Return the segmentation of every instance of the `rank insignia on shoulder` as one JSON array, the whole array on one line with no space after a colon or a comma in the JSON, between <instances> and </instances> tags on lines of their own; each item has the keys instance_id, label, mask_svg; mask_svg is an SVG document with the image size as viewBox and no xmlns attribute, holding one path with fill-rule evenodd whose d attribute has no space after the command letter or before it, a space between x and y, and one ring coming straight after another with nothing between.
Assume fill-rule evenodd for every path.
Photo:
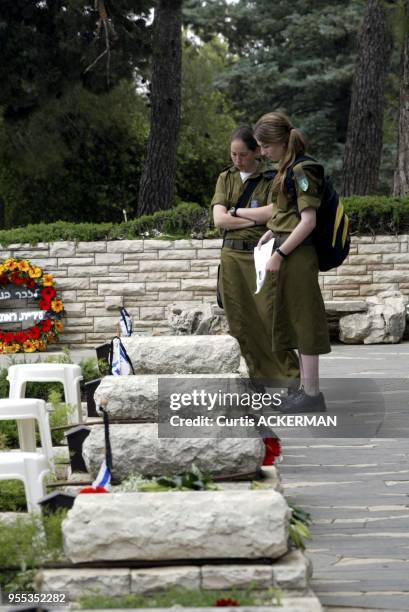
<instances>
[{"instance_id":1,"label":"rank insignia on shoulder","mask_svg":"<svg viewBox=\"0 0 409 612\"><path fill-rule=\"evenodd\" d=\"M307 191L309 186L309 182L307 177L304 172L304 171L301 166L300 168L294 169L294 175L298 185L301 190L305 192Z\"/></svg>"}]
</instances>

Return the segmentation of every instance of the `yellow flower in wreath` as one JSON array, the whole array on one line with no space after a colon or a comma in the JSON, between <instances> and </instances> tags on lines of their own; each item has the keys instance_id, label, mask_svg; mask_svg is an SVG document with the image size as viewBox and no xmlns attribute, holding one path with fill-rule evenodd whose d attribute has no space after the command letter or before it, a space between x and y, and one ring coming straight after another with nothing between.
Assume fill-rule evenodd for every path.
<instances>
[{"instance_id":1,"label":"yellow flower in wreath","mask_svg":"<svg viewBox=\"0 0 409 612\"><path fill-rule=\"evenodd\" d=\"M16 343L11 344L7 345L5 343L3 346L3 352L8 353L17 353L20 349L20 345Z\"/></svg>"},{"instance_id":2,"label":"yellow flower in wreath","mask_svg":"<svg viewBox=\"0 0 409 612\"><path fill-rule=\"evenodd\" d=\"M55 321L55 328L58 333L61 333L63 331L64 327L64 323L60 321Z\"/></svg>"},{"instance_id":3,"label":"yellow flower in wreath","mask_svg":"<svg viewBox=\"0 0 409 612\"><path fill-rule=\"evenodd\" d=\"M64 308L63 303L61 300L55 300L57 299L53 300L52 299L51 306L52 310L57 313L60 313L63 309Z\"/></svg>"},{"instance_id":4,"label":"yellow flower in wreath","mask_svg":"<svg viewBox=\"0 0 409 612\"><path fill-rule=\"evenodd\" d=\"M50 274L44 274L43 277L43 286L52 286L54 283L53 276Z\"/></svg>"},{"instance_id":5,"label":"yellow flower in wreath","mask_svg":"<svg viewBox=\"0 0 409 612\"><path fill-rule=\"evenodd\" d=\"M18 264L14 259L10 258L6 260L3 265L6 270L11 271L15 270L18 266Z\"/></svg>"},{"instance_id":6,"label":"yellow flower in wreath","mask_svg":"<svg viewBox=\"0 0 409 612\"><path fill-rule=\"evenodd\" d=\"M30 264L25 260L23 260L18 263L18 267L21 272L28 272L30 268Z\"/></svg>"},{"instance_id":7,"label":"yellow flower in wreath","mask_svg":"<svg viewBox=\"0 0 409 612\"><path fill-rule=\"evenodd\" d=\"M35 266L28 270L30 278L40 278L42 274L41 268Z\"/></svg>"},{"instance_id":8,"label":"yellow flower in wreath","mask_svg":"<svg viewBox=\"0 0 409 612\"><path fill-rule=\"evenodd\" d=\"M36 350L36 348L35 343L30 340L26 340L23 344L23 345L24 352L28 352L28 353L37 351Z\"/></svg>"}]
</instances>

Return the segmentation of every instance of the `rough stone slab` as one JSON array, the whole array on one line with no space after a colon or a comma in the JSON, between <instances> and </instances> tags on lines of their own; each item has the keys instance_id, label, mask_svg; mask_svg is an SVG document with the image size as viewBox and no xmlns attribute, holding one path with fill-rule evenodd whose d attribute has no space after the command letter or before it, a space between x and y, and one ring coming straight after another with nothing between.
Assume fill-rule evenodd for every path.
<instances>
[{"instance_id":1,"label":"rough stone slab","mask_svg":"<svg viewBox=\"0 0 409 612\"><path fill-rule=\"evenodd\" d=\"M106 241L92 241L88 242L84 241L81 241L77 243L76 249L77 253L89 253L102 252L106 252L107 246Z\"/></svg>"},{"instance_id":2,"label":"rough stone slab","mask_svg":"<svg viewBox=\"0 0 409 612\"><path fill-rule=\"evenodd\" d=\"M132 474L141 474L147 476L172 475L189 471L193 462L205 473L217 475L253 472L261 465L264 455L264 445L261 438L158 438L158 427L156 423L141 423L139 424L113 424L110 428L110 435L113 459L113 478L120 481ZM94 478L97 474L105 453L104 430L103 426L94 426L84 442L82 454L88 470Z\"/></svg>"},{"instance_id":3,"label":"rough stone slab","mask_svg":"<svg viewBox=\"0 0 409 612\"><path fill-rule=\"evenodd\" d=\"M211 304L204 303L202 304L196 304L192 307L189 303L185 303L181 302L168 305L166 312L167 319L172 335L203 335L226 334L228 333L227 321L224 315L216 314Z\"/></svg>"},{"instance_id":4,"label":"rough stone slab","mask_svg":"<svg viewBox=\"0 0 409 612\"><path fill-rule=\"evenodd\" d=\"M147 422L157 422L158 416L158 382L160 378L167 378L167 376L152 375L116 376L105 376L96 390L94 396L95 401L97 405L103 405L111 417L117 419L135 419ZM197 380L196 375L173 375L180 379L181 391L183 393L183 383L185 380L191 390L191 380ZM212 375L202 375L201 380L217 378L238 379L240 374L222 375Z\"/></svg>"},{"instance_id":5,"label":"rough stone slab","mask_svg":"<svg viewBox=\"0 0 409 612\"><path fill-rule=\"evenodd\" d=\"M336 301L325 301L325 310L327 314L351 313L367 311L368 307L367 303L362 300L338 300Z\"/></svg>"},{"instance_id":6,"label":"rough stone slab","mask_svg":"<svg viewBox=\"0 0 409 612\"><path fill-rule=\"evenodd\" d=\"M103 296L136 296L145 295L145 282L123 282L125 283L112 282L111 284L107 284L103 283L98 284L98 295Z\"/></svg>"},{"instance_id":7,"label":"rough stone slab","mask_svg":"<svg viewBox=\"0 0 409 612\"><path fill-rule=\"evenodd\" d=\"M127 240L107 241L107 253L124 253L126 254L131 253L139 253L143 251L144 244L142 240Z\"/></svg>"},{"instance_id":8,"label":"rough stone slab","mask_svg":"<svg viewBox=\"0 0 409 612\"><path fill-rule=\"evenodd\" d=\"M41 592L58 593L56 592L65 593L71 601L87 595L97 594L107 596L122 596L130 593L131 574L130 570L126 568L104 569L44 569L37 574L36 580L37 586Z\"/></svg>"},{"instance_id":9,"label":"rough stone slab","mask_svg":"<svg viewBox=\"0 0 409 612\"><path fill-rule=\"evenodd\" d=\"M123 339L123 343L135 369L135 374L175 374L230 373L237 372L240 364L240 349L237 340L228 335L219 335L201 336L195 335L193 336L177 336L143 337L134 336Z\"/></svg>"},{"instance_id":10,"label":"rough stone slab","mask_svg":"<svg viewBox=\"0 0 409 612\"><path fill-rule=\"evenodd\" d=\"M168 589L176 588L190 590L200 590L200 568L196 566L176 566L174 567L152 568L147 568L131 570L131 581L130 592L133 594L145 594L162 591Z\"/></svg>"},{"instance_id":11,"label":"rough stone slab","mask_svg":"<svg viewBox=\"0 0 409 612\"><path fill-rule=\"evenodd\" d=\"M59 257L71 257L75 256L76 250L76 245L74 241L61 241L55 242L50 244L50 256L54 257L58 256Z\"/></svg>"},{"instance_id":12,"label":"rough stone slab","mask_svg":"<svg viewBox=\"0 0 409 612\"><path fill-rule=\"evenodd\" d=\"M156 259L151 261L148 260L140 262L139 269L142 272L148 273L152 272L161 271L167 272L169 271L186 272L190 270L190 262L187 260L158 260ZM180 273L179 276L180 279Z\"/></svg>"},{"instance_id":13,"label":"rough stone slab","mask_svg":"<svg viewBox=\"0 0 409 612\"><path fill-rule=\"evenodd\" d=\"M82 257L76 256L72 257L59 257L58 262L58 266L74 266L74 272L76 272L83 266L94 266L94 257L92 256L87 257L83 256Z\"/></svg>"},{"instance_id":14,"label":"rough stone slab","mask_svg":"<svg viewBox=\"0 0 409 612\"><path fill-rule=\"evenodd\" d=\"M341 318L339 323L340 331L340 340L346 343L358 343L362 342L365 344L388 343L397 343L402 339L406 323L406 307L408 303L408 297L403 295L398 291L384 291L375 296L367 297L368 311L362 314L352 314Z\"/></svg>"},{"instance_id":15,"label":"rough stone slab","mask_svg":"<svg viewBox=\"0 0 409 612\"><path fill-rule=\"evenodd\" d=\"M78 496L62 525L65 554L74 563L104 561L123 561L132 560L147 561L195 559L241 559L278 558L287 552L288 525L290 511L283 497L273 490L265 491L219 491L148 493L124 493Z\"/></svg>"},{"instance_id":16,"label":"rough stone slab","mask_svg":"<svg viewBox=\"0 0 409 612\"><path fill-rule=\"evenodd\" d=\"M202 576L202 590L245 589L252 585L257 589L268 589L273 586L273 571L271 565L203 565L201 570Z\"/></svg>"},{"instance_id":17,"label":"rough stone slab","mask_svg":"<svg viewBox=\"0 0 409 612\"><path fill-rule=\"evenodd\" d=\"M272 568L273 572L274 580L275 585L283 589L298 590L296 589L303 590L308 588L308 583L312 573L312 565L310 560L299 550L295 550L290 552L273 564Z\"/></svg>"}]
</instances>

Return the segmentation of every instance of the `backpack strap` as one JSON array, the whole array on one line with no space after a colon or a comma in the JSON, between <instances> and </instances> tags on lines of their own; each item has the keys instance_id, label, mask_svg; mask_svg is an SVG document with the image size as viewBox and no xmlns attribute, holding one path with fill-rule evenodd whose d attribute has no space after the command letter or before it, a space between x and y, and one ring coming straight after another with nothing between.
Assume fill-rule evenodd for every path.
<instances>
[{"instance_id":1,"label":"backpack strap","mask_svg":"<svg viewBox=\"0 0 409 612\"><path fill-rule=\"evenodd\" d=\"M246 186L244 190L240 196L236 204L236 209L245 206L249 200L259 182L263 179L263 175L260 174L259 176L246 180Z\"/></svg>"},{"instance_id":2,"label":"backpack strap","mask_svg":"<svg viewBox=\"0 0 409 612\"><path fill-rule=\"evenodd\" d=\"M265 172L256 177L246 180L246 186L244 190L240 196L236 204L235 209L245 207L256 187L265 175ZM225 229L223 233L223 246L226 235L229 230Z\"/></svg>"}]
</instances>

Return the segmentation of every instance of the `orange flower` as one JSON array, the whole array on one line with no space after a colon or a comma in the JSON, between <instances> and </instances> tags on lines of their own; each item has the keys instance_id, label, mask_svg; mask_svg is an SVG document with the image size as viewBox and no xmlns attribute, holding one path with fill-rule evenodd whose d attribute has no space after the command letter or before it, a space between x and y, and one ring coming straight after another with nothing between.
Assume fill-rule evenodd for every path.
<instances>
[{"instance_id":1,"label":"orange flower","mask_svg":"<svg viewBox=\"0 0 409 612\"><path fill-rule=\"evenodd\" d=\"M54 283L53 276L50 274L44 274L43 277L43 286L52 286Z\"/></svg>"},{"instance_id":2,"label":"orange flower","mask_svg":"<svg viewBox=\"0 0 409 612\"><path fill-rule=\"evenodd\" d=\"M54 312L59 313L63 310L64 307L62 301L57 299L53 299L51 303L51 307Z\"/></svg>"},{"instance_id":3,"label":"orange flower","mask_svg":"<svg viewBox=\"0 0 409 612\"><path fill-rule=\"evenodd\" d=\"M40 278L42 274L42 271L40 267L35 266L28 270L30 278Z\"/></svg>"},{"instance_id":4,"label":"orange flower","mask_svg":"<svg viewBox=\"0 0 409 612\"><path fill-rule=\"evenodd\" d=\"M64 323L61 321L55 321L55 328L58 333L62 332L64 328Z\"/></svg>"}]
</instances>

